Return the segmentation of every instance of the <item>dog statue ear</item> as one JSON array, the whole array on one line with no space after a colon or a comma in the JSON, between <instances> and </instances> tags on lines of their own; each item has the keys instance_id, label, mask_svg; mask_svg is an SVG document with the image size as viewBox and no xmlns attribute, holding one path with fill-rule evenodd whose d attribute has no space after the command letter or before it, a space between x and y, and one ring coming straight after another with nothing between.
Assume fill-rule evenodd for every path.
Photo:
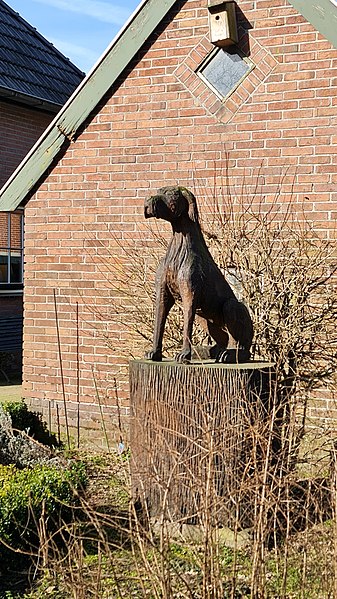
<instances>
[{"instance_id":1,"label":"dog statue ear","mask_svg":"<svg viewBox=\"0 0 337 599\"><path fill-rule=\"evenodd\" d=\"M196 199L193 193L186 188L184 187L179 187L180 193L184 196L188 203L189 208L188 211L188 215L189 217L192 221L197 223L199 221L197 203L196 204Z\"/></svg>"}]
</instances>

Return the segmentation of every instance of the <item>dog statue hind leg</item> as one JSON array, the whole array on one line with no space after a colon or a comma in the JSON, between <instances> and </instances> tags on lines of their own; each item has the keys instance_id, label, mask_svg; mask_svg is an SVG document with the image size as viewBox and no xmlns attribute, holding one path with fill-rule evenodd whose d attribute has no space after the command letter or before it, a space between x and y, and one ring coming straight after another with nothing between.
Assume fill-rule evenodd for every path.
<instances>
[{"instance_id":1,"label":"dog statue hind leg","mask_svg":"<svg viewBox=\"0 0 337 599\"><path fill-rule=\"evenodd\" d=\"M253 338L253 324L247 307L241 302L234 298L230 298L223 303L223 312L224 322L229 334L229 342L227 348L219 353L216 359L217 362L226 363L244 363L250 361L250 350Z\"/></svg>"}]
</instances>

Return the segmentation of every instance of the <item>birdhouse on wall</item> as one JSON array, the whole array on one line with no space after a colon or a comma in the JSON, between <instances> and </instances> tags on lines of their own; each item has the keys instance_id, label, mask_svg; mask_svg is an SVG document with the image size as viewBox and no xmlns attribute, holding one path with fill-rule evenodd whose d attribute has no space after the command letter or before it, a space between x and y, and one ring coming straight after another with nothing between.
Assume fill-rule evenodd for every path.
<instances>
[{"instance_id":1,"label":"birdhouse on wall","mask_svg":"<svg viewBox=\"0 0 337 599\"><path fill-rule=\"evenodd\" d=\"M236 17L236 2L233 0L208 0L208 7L210 16L209 20L210 24L210 31L211 41L215 46L222 47L228 46L237 43L238 39Z\"/></svg>"}]
</instances>

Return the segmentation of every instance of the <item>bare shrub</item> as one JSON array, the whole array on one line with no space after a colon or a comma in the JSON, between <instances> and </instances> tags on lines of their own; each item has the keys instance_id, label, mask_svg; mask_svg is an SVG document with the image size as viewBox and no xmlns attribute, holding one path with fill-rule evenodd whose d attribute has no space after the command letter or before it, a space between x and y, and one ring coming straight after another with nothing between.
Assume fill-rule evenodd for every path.
<instances>
[{"instance_id":1,"label":"bare shrub","mask_svg":"<svg viewBox=\"0 0 337 599\"><path fill-rule=\"evenodd\" d=\"M139 417L139 442L146 452L148 469L143 488L139 488L142 507L134 500L127 462L119 459L118 468L125 473L122 485L130 500L128 510L103 509L88 499L81 501L85 519L66 529L67 549L62 551L53 538L43 539L43 567L48 569L56 588L66 597L136 597L205 599L268 598L326 598L336 596L337 564L336 517L336 462L333 422L317 423L310 437L305 437L309 402L315 402L320 392L326 401L335 392L337 300L335 290L336 260L334 242L315 232L308 217L289 195L282 201L282 187L273 199L265 200L258 183L255 190L230 190L225 173L213 187L212 193L202 191L205 207L203 229L213 255L251 310L255 325L254 359L274 363L274 375L269 396L263 406L241 392L241 434L230 419L232 445L230 449L223 421L212 415L211 405L219 389L199 387L196 394L197 421L184 419L190 425L178 431L171 420L159 422L154 411L146 419ZM155 229L128 242L112 237L111 246L98 255L109 301L104 310L98 305L95 315L99 323L115 326L124 341L118 348L125 356L140 355L151 340L153 325L154 275L159 257L164 254L165 234ZM178 305L170 316L164 341L169 354L180 341L181 317ZM218 478L223 474L219 457L229 460L229 453L241 463L227 475L232 488L221 494ZM185 504L194 507L192 516L172 508L172 488L177 495L189 493ZM150 494L146 484L157 490L158 502L154 519L152 507L141 496ZM195 327L195 344L205 341L204 334ZM107 343L116 351L108 326L104 331ZM163 474L163 451L169 467ZM220 414L222 407L218 404L212 412ZM241 516L246 505L248 515L246 520ZM147 438L149 428L156 434Z\"/></svg>"},{"instance_id":2,"label":"bare shrub","mask_svg":"<svg viewBox=\"0 0 337 599\"><path fill-rule=\"evenodd\" d=\"M38 566L45 577L30 598L35 599L38 589L48 584L49 594L54 597L81 599L89 597L126 599L151 597L161 599L283 598L326 598L334 596L335 542L335 530L332 518L327 520L321 496L312 482L305 490L289 478L284 486L284 496L277 499L265 477L265 460L255 463L256 447L253 442L248 459L255 468L250 477L242 477L240 494L250 501L254 516L252 528L242 531L238 520L229 527L214 525L214 517L218 517L222 508L216 489L215 457L221 447L213 442L219 431L214 430L207 436L204 428L199 439L186 438L186 443L191 443L196 451L198 462L203 464L204 485L195 469L189 470L191 489L198 493L197 512L199 523L192 525L168 516L168 501L164 493L161 508L155 520L144 509L141 514L136 503L127 500L115 510L116 504L108 490L113 482L130 497L129 462L109 456L104 477L106 484L109 478L105 475L115 469L109 487L105 487L105 502L96 501L89 495L81 500L81 508L72 524L63 524L57 534L51 535L40 519L40 548ZM283 511L285 525L281 537L271 535L269 514ZM314 504L317 512L314 518L312 509ZM179 459L175 452L171 459ZM161 431L164 436L170 431ZM203 445L198 449L202 437Z\"/></svg>"},{"instance_id":3,"label":"bare shrub","mask_svg":"<svg viewBox=\"0 0 337 599\"><path fill-rule=\"evenodd\" d=\"M335 291L337 262L334 241L314 231L309 215L291 193L282 198L282 181L274 197L266 199L261 191L258 173L255 191L246 192L244 181L240 190L231 190L226 172L216 177L211 191L199 185L201 191L195 190L200 203L205 204L201 213L204 234L213 255L236 292L240 295L250 308L255 328L254 346L255 358L275 361L283 395L299 391L306 394L325 385L334 389L337 353L337 338L335 331L337 300ZM141 355L144 347L152 341L154 296L154 278L159 259L164 255L169 229L142 222L142 230L131 239L120 239L112 233L110 247L99 246L95 260L100 264L109 297L107 307L92 308L101 322L109 321L117 324L123 337L123 343L119 349L126 357ZM164 337L167 352L171 352L181 340L181 312L178 304L171 312ZM197 344L207 339L196 323L194 343ZM107 330L107 343L114 344Z\"/></svg>"},{"instance_id":4,"label":"bare shrub","mask_svg":"<svg viewBox=\"0 0 337 599\"><path fill-rule=\"evenodd\" d=\"M223 173L215 173L213 185L209 188L199 183L195 192L202 206L203 231L212 253L239 297L249 306L254 323L253 359L272 361L275 365L277 381L279 441L287 455L289 469L296 460L296 454L308 420L308 400L313 407L318 396L332 407L336 384L337 340L335 325L337 314L336 275L336 250L332 230L329 237L314 230L310 215L291 192L291 185L287 179L287 193L283 194L282 183L273 197L265 197L258 172L254 189L246 188L244 179L240 189L231 189L226 162ZM132 239L122 240L112 234L110 247L98 247L97 258L106 282L107 296L104 311L101 305L93 308L101 334L113 351L123 354L126 359L142 356L151 343L153 330L154 278L158 262L164 253L168 229L141 223L139 234ZM164 337L164 351L170 356L181 342L182 318L181 309L178 303L170 313ZM195 321L193 345L206 344L210 341ZM117 330L120 341L111 333L111 329ZM291 424L296 420L297 426Z\"/></svg>"}]
</instances>

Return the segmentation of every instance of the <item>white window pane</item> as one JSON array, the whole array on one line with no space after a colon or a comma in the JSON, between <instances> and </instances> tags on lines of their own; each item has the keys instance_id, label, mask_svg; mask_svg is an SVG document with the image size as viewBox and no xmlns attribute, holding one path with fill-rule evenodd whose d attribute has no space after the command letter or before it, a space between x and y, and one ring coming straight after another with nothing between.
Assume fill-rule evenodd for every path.
<instances>
[{"instance_id":1,"label":"white window pane","mask_svg":"<svg viewBox=\"0 0 337 599\"><path fill-rule=\"evenodd\" d=\"M198 72L202 77L221 97L225 97L236 88L239 82L249 73L253 66L252 64L242 58L236 49L219 49L201 66Z\"/></svg>"}]
</instances>

